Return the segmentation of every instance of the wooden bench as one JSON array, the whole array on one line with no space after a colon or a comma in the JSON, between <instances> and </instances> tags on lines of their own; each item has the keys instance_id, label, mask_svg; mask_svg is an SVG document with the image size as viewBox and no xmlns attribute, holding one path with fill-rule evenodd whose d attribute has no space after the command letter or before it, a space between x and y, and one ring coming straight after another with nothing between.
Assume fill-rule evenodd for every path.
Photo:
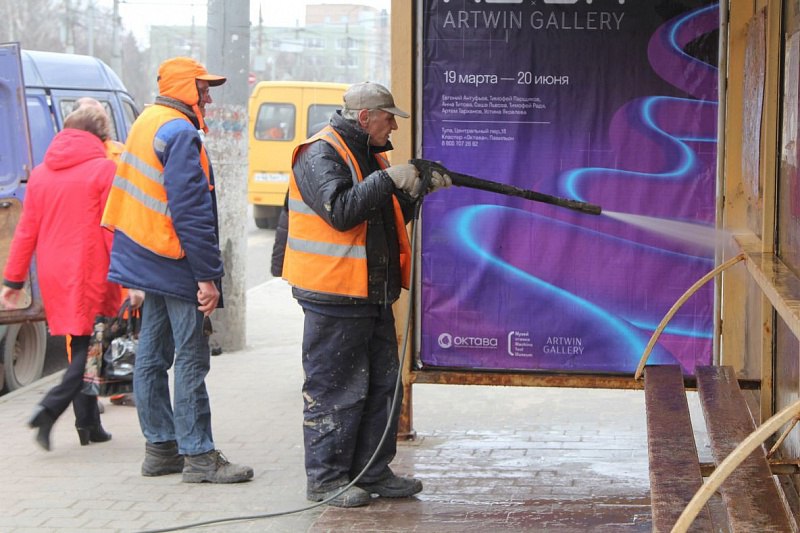
<instances>
[{"instance_id":1,"label":"wooden bench","mask_svg":"<svg viewBox=\"0 0 800 533\"><path fill-rule=\"evenodd\" d=\"M670 531L693 496L704 485L689 412L681 368L677 365L647 366L644 371L648 443L648 450L653 528L654 533ZM692 531L713 531L709 511L704 507L696 519Z\"/></svg>"},{"instance_id":2,"label":"wooden bench","mask_svg":"<svg viewBox=\"0 0 800 533\"><path fill-rule=\"evenodd\" d=\"M681 369L676 365L645 367L645 398L646 402L653 525L653 531L661 532L672 531L685 508L704 485L695 443ZM794 528L767 460L765 447L760 445L747 456L719 487L726 509L728 526L734 532L792 532ZM703 366L696 369L697 385L715 464L719 466L756 428L732 368L723 366ZM690 531L718 531L722 525L713 523L709 510L704 507L691 524Z\"/></svg>"},{"instance_id":3,"label":"wooden bench","mask_svg":"<svg viewBox=\"0 0 800 533\"><path fill-rule=\"evenodd\" d=\"M649 354L663 330L682 304L698 289L721 272L739 262L748 260L747 268L758 282L765 269L750 255L744 252L714 269L692 286L669 311L654 332L643 354L634 379L644 377L653 524L653 532L707 531L762 532L797 532L797 526L769 463L763 441L800 414L800 401L794 403L773 416L757 428L733 369L728 366L700 366L695 369L696 384L710 442L715 468L705 481L697 452L686 393L686 380L679 365L645 366ZM769 283L759 283L780 315L786 319L793 317L794 308L768 292ZM728 518L710 512L706 504L718 489ZM771 270L778 271L780 266L770 264Z\"/></svg>"}]
</instances>

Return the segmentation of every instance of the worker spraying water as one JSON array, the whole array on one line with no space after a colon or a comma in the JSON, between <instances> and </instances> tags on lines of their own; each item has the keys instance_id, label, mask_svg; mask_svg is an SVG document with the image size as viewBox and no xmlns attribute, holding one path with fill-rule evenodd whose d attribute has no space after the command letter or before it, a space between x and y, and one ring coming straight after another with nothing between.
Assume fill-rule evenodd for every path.
<instances>
[{"instance_id":1,"label":"worker spraying water","mask_svg":"<svg viewBox=\"0 0 800 533\"><path fill-rule=\"evenodd\" d=\"M420 175L420 183L417 193L423 195L431 189L435 174L449 177L452 185L492 192L508 196L513 196L566 208L590 215L605 215L613 219L674 239L711 248L721 243L725 236L714 228L699 224L669 220L662 218L602 210L601 206L585 202L557 197L518 187L479 178L449 170L440 163L423 159L412 159L408 161L416 167Z\"/></svg>"}]
</instances>

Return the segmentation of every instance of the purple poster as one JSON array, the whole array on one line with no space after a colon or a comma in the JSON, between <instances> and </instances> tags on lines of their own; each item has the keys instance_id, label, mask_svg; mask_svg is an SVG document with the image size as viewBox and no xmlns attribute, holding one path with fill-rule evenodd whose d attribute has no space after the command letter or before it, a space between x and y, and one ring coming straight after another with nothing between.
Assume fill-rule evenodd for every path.
<instances>
[{"instance_id":1,"label":"purple poster","mask_svg":"<svg viewBox=\"0 0 800 533\"><path fill-rule=\"evenodd\" d=\"M422 157L464 174L602 206L604 214L595 216L549 205L456 186L425 198L422 219L421 329L419 360L421 367L617 373L633 372L653 330L683 292L714 267L718 14L717 4L705 1L657 2L614 0L426 0L422 2ZM687 373L711 360L713 317L713 284L708 284L686 303L671 322L651 356L650 363L681 363Z\"/></svg>"}]
</instances>

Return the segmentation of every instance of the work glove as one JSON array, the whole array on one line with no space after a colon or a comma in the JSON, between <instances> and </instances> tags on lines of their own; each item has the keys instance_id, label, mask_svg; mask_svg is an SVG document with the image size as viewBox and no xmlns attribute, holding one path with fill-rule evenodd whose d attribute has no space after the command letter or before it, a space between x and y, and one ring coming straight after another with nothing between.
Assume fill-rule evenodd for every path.
<instances>
[{"instance_id":1,"label":"work glove","mask_svg":"<svg viewBox=\"0 0 800 533\"><path fill-rule=\"evenodd\" d=\"M440 189L449 187L452 185L452 181L451 177L447 174L442 174L437 171L432 171L431 175L432 175L430 192L434 192Z\"/></svg>"},{"instance_id":2,"label":"work glove","mask_svg":"<svg viewBox=\"0 0 800 533\"><path fill-rule=\"evenodd\" d=\"M410 195L416 197L419 182L420 182L418 170L413 164L399 164L390 167L385 170L393 182L396 188L404 191Z\"/></svg>"}]
</instances>

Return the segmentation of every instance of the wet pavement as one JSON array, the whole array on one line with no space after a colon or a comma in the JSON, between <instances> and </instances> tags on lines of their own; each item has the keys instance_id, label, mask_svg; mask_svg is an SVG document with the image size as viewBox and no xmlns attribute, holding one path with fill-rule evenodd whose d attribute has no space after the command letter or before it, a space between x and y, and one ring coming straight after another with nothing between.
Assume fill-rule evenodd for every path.
<instances>
[{"instance_id":1,"label":"wet pavement","mask_svg":"<svg viewBox=\"0 0 800 533\"><path fill-rule=\"evenodd\" d=\"M81 447L73 427L74 417L69 409L52 430L53 451L46 453L34 444L34 432L24 425L34 405L61 374L44 379L31 387L0 397L0 423L3 427L0 496L0 532L134 532L186 527L197 523L237 517L252 518L208 525L191 530L231 532L334 532L345 531L402 532L541 531L564 532L642 532L651 530L644 402L642 391L435 385L414 385L414 426L418 439L400 444L393 468L399 474L416 476L424 482L424 491L412 499L374 499L369 507L354 509L323 507L265 519L251 517L307 507L303 466L300 344L303 316L284 281L273 280L247 291L247 349L214 357L208 380L216 444L231 460L254 467L254 480L239 485L182 484L179 475L145 479L139 472L144 446L134 407L105 404L104 425L113 435L113 441Z\"/></svg>"}]
</instances>

